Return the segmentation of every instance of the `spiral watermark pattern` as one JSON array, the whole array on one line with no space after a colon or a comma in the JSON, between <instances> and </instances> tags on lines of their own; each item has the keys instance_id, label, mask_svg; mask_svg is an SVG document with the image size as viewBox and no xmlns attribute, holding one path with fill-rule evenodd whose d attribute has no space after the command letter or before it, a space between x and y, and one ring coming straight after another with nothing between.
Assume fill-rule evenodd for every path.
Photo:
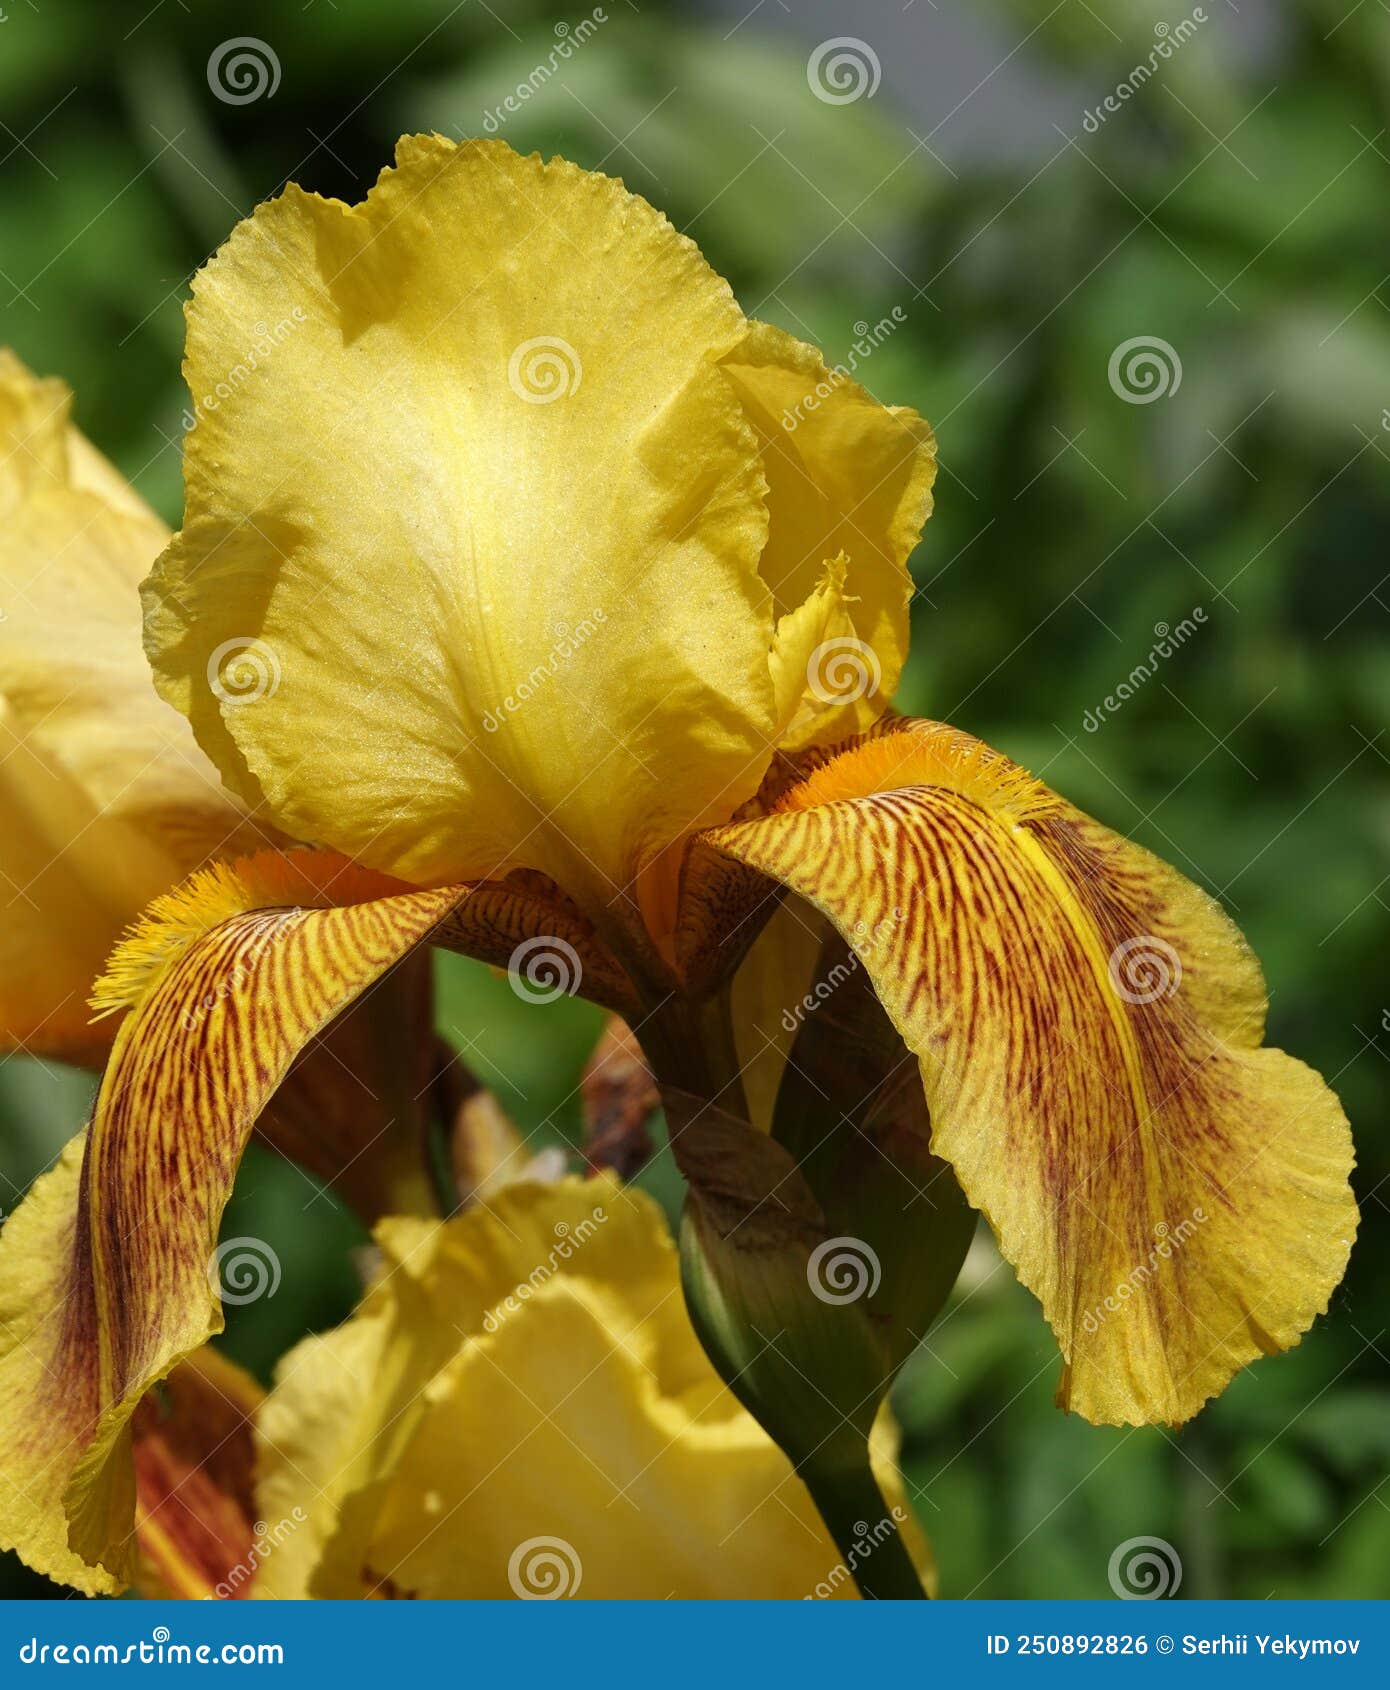
<instances>
[{"instance_id":1,"label":"spiral watermark pattern","mask_svg":"<svg viewBox=\"0 0 1390 1690\"><path fill-rule=\"evenodd\" d=\"M1181 384L1183 368L1180 356L1171 343L1159 337L1141 335L1122 342L1112 352L1108 366L1109 385L1116 396L1130 404L1145 405L1176 394Z\"/></svg>"},{"instance_id":2,"label":"spiral watermark pattern","mask_svg":"<svg viewBox=\"0 0 1390 1690\"><path fill-rule=\"evenodd\" d=\"M1144 934L1125 939L1113 949L1108 960L1108 972L1112 986L1118 996L1131 1005L1144 1006L1174 995L1181 983L1182 965L1178 953L1170 943L1154 935Z\"/></svg>"},{"instance_id":3,"label":"spiral watermark pattern","mask_svg":"<svg viewBox=\"0 0 1390 1690\"><path fill-rule=\"evenodd\" d=\"M578 392L582 380L582 362L576 349L564 339L554 336L540 336L523 341L512 352L508 365L508 382L513 392L527 404L547 405Z\"/></svg>"},{"instance_id":4,"label":"spiral watermark pattern","mask_svg":"<svg viewBox=\"0 0 1390 1690\"><path fill-rule=\"evenodd\" d=\"M224 1241L214 1251L208 1263L208 1277L211 1288L224 1304L243 1305L274 1296L280 1286L281 1268L278 1256L269 1244L258 1238L243 1236Z\"/></svg>"},{"instance_id":5,"label":"spiral watermark pattern","mask_svg":"<svg viewBox=\"0 0 1390 1690\"><path fill-rule=\"evenodd\" d=\"M280 84L281 66L276 54L266 41L253 37L237 37L223 42L214 49L207 62L207 78L210 91L223 103L234 105L249 104L263 97L272 98Z\"/></svg>"},{"instance_id":6,"label":"spiral watermark pattern","mask_svg":"<svg viewBox=\"0 0 1390 1690\"><path fill-rule=\"evenodd\" d=\"M839 105L852 103L863 97L872 97L879 87L882 74L881 63L874 49L862 39L851 37L835 37L820 43L810 55L807 64L808 85L817 98L828 104Z\"/></svg>"},{"instance_id":7,"label":"spiral watermark pattern","mask_svg":"<svg viewBox=\"0 0 1390 1690\"><path fill-rule=\"evenodd\" d=\"M515 994L528 1003L548 1004L563 996L573 996L578 990L583 974L581 959L573 946L563 939L553 935L538 935L524 941L513 950L508 962L508 979Z\"/></svg>"},{"instance_id":8,"label":"spiral watermark pattern","mask_svg":"<svg viewBox=\"0 0 1390 1690\"><path fill-rule=\"evenodd\" d=\"M150 1637L153 1642L159 1644L166 1643L171 1640L171 1632L167 1626L157 1625L151 1629Z\"/></svg>"},{"instance_id":9,"label":"spiral watermark pattern","mask_svg":"<svg viewBox=\"0 0 1390 1690\"><path fill-rule=\"evenodd\" d=\"M850 1303L875 1293L881 1281L881 1264L874 1250L862 1240L851 1236L840 1236L824 1241L812 1251L807 1263L807 1279L813 1294L823 1302L836 1305Z\"/></svg>"},{"instance_id":10,"label":"spiral watermark pattern","mask_svg":"<svg viewBox=\"0 0 1390 1690\"><path fill-rule=\"evenodd\" d=\"M206 670L209 687L222 704L241 705L274 696L281 679L281 665L273 649L263 641L250 636L237 636L221 642L210 655Z\"/></svg>"},{"instance_id":11,"label":"spiral watermark pattern","mask_svg":"<svg viewBox=\"0 0 1390 1690\"><path fill-rule=\"evenodd\" d=\"M832 705L852 703L878 692L882 679L881 665L875 651L865 642L850 636L837 636L817 646L808 659L806 673L807 686L813 697L822 704Z\"/></svg>"},{"instance_id":12,"label":"spiral watermark pattern","mask_svg":"<svg viewBox=\"0 0 1390 1690\"><path fill-rule=\"evenodd\" d=\"M1141 1536L1127 1540L1116 1547L1110 1558L1108 1568L1109 1583L1116 1596L1124 1600L1158 1600L1174 1595L1182 1582L1182 1561L1173 1545L1161 1538Z\"/></svg>"},{"instance_id":13,"label":"spiral watermark pattern","mask_svg":"<svg viewBox=\"0 0 1390 1690\"><path fill-rule=\"evenodd\" d=\"M558 1600L577 1596L582 1580L582 1563L575 1548L561 1537L537 1536L524 1541L513 1551L508 1564L508 1583L520 1600Z\"/></svg>"}]
</instances>

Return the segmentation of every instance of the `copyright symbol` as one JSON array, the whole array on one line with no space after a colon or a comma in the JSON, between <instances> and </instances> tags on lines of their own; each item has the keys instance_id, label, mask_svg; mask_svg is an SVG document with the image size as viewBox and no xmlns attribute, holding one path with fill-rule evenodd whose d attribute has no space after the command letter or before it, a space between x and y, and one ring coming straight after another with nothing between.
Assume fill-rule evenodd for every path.
<instances>
[{"instance_id":1,"label":"copyright symbol","mask_svg":"<svg viewBox=\"0 0 1390 1690\"><path fill-rule=\"evenodd\" d=\"M1156 1640L1156 1648L1159 1654L1167 1655L1172 1653L1175 1646L1173 1637L1166 1635L1159 1635Z\"/></svg>"}]
</instances>

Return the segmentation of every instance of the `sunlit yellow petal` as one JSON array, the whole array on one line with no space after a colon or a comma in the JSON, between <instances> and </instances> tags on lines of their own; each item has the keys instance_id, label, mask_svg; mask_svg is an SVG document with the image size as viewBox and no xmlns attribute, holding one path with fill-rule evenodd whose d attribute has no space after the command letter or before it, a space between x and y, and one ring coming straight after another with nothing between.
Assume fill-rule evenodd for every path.
<instances>
[{"instance_id":1,"label":"sunlit yellow petal","mask_svg":"<svg viewBox=\"0 0 1390 1690\"><path fill-rule=\"evenodd\" d=\"M327 1544L335 1539L344 1502L373 1479L373 1439L387 1439L416 1399L428 1363L422 1358L417 1376L408 1344L396 1342L386 1308L379 1301L336 1330L304 1339L282 1362L279 1381L257 1422L257 1501L262 1517L273 1522L305 1515L296 1532L286 1535L259 1569L252 1595L268 1599L304 1599L310 1596L310 1583ZM443 1365L451 1351L443 1344L436 1353L435 1366ZM382 1454L380 1465L389 1465L390 1455Z\"/></svg>"},{"instance_id":2,"label":"sunlit yellow petal","mask_svg":"<svg viewBox=\"0 0 1390 1690\"><path fill-rule=\"evenodd\" d=\"M168 886L177 874L141 828L118 816L102 816L79 780L26 738L0 699L0 950L0 1046L100 1066L112 1030L91 1027L86 998L117 935L149 896Z\"/></svg>"},{"instance_id":3,"label":"sunlit yellow petal","mask_svg":"<svg viewBox=\"0 0 1390 1690\"><path fill-rule=\"evenodd\" d=\"M386 1223L379 1232L388 1267L361 1314L329 1338L310 1340L287 1359L263 1419L260 1507L267 1519L303 1505L311 1528L268 1557L257 1586L261 1595L484 1597L849 1596L853 1585L791 1466L721 1385L696 1341L681 1299L675 1250L651 1200L602 1180L509 1188L495 1202L443 1226ZM875 1437L876 1464L895 1518L908 1523L890 1422ZM456 1325L443 1366L439 1358L445 1311Z\"/></svg>"},{"instance_id":4,"label":"sunlit yellow petal","mask_svg":"<svg viewBox=\"0 0 1390 1690\"><path fill-rule=\"evenodd\" d=\"M86 1590L111 1590L128 1583L134 1566L134 1478L129 1456L129 1420L147 1389L221 1328L216 1231L252 1124L304 1044L421 940L459 898L458 890L413 892L327 857L308 853L204 870L180 891L161 900L117 957L100 993L104 1007L133 1006L119 1029L88 1133L37 1186L0 1233L0 1538L37 1568Z\"/></svg>"},{"instance_id":5,"label":"sunlit yellow petal","mask_svg":"<svg viewBox=\"0 0 1390 1690\"><path fill-rule=\"evenodd\" d=\"M485 142L458 146L438 137L409 139L360 207L289 191L242 224L193 285L186 370L198 418L186 445L186 524L147 587L147 646L165 694L191 717L202 744L238 789L263 789L290 829L417 882L463 879L528 864L603 902L670 839L731 811L758 785L772 723L770 598L757 569L766 529L763 476L755 438L716 360L739 343L745 324L726 286L658 213L612 180ZM263 668L240 697L216 697L206 679L252 640Z\"/></svg>"},{"instance_id":6,"label":"sunlit yellow petal","mask_svg":"<svg viewBox=\"0 0 1390 1690\"><path fill-rule=\"evenodd\" d=\"M70 395L63 383L32 377L12 354L0 352L0 705L0 1043L81 1060L100 1060L107 1034L88 1030L84 999L119 932L146 903L212 854L245 852L264 842L224 790L181 716L158 698L141 650L138 584L169 537L166 528L69 422Z\"/></svg>"},{"instance_id":7,"label":"sunlit yellow petal","mask_svg":"<svg viewBox=\"0 0 1390 1690\"><path fill-rule=\"evenodd\" d=\"M814 662L801 665L805 709L783 733L787 746L822 743L868 726L895 691L908 646L908 608L913 586L905 564L931 511L931 490L936 468L934 435L910 408L882 406L848 375L828 369L818 350L769 325L753 322L746 337L722 363L758 433L769 490L770 533L760 566L782 618L824 595L822 571L831 560L844 556L843 616L813 644Z\"/></svg>"},{"instance_id":8,"label":"sunlit yellow petal","mask_svg":"<svg viewBox=\"0 0 1390 1690\"><path fill-rule=\"evenodd\" d=\"M87 1593L120 1589L120 1582L70 1551L62 1493L89 1437L97 1414L97 1352L90 1270L75 1265L87 1253L78 1218L84 1139L73 1140L58 1163L39 1179L0 1232L0 1422L5 1430L0 1469L0 1545L16 1549L33 1568ZM126 1502L133 1515L133 1474L126 1474Z\"/></svg>"},{"instance_id":9,"label":"sunlit yellow petal","mask_svg":"<svg viewBox=\"0 0 1390 1690\"><path fill-rule=\"evenodd\" d=\"M1254 1357L1298 1342L1341 1279L1355 1226L1350 1132L1335 1097L1314 1073L1281 1051L1262 1049L1264 986L1249 950L1219 906L1166 865L1086 818L1006 759L952 728L920 722L845 752L785 796L772 816L716 831L716 846L801 892L851 937L859 924L884 938L863 954L883 1004L921 1065L937 1153L948 1161L1051 1321L1066 1363L1058 1400L1098 1422L1184 1421Z\"/></svg>"},{"instance_id":10,"label":"sunlit yellow petal","mask_svg":"<svg viewBox=\"0 0 1390 1690\"><path fill-rule=\"evenodd\" d=\"M385 1271L357 1317L333 1333L308 1340L285 1359L261 1422L260 1505L265 1518L279 1518L301 1503L310 1513L309 1529L266 1561L257 1590L263 1596L306 1596L311 1575L331 1545L315 1594L362 1595L360 1573L379 1499L424 1409L423 1386L452 1358L464 1335L482 1335L489 1317L506 1319L531 1302L537 1284L581 1261L589 1284L614 1284L621 1330L629 1337L665 1293L664 1258L651 1250L662 1231L659 1218L608 1179L508 1186L447 1226L401 1219L382 1222L376 1232ZM664 1369L676 1389L685 1389L697 1364L685 1348ZM632 1243L635 1222L649 1246ZM660 1357L648 1345L647 1360L660 1366Z\"/></svg>"}]
</instances>

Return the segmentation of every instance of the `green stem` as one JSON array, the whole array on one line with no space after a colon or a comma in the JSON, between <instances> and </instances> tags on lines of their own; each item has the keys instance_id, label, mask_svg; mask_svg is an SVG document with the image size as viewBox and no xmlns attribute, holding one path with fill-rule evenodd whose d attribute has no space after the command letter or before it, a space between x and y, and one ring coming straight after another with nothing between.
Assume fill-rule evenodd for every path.
<instances>
[{"instance_id":1,"label":"green stem","mask_svg":"<svg viewBox=\"0 0 1390 1690\"><path fill-rule=\"evenodd\" d=\"M883 1497L873 1476L868 1447L876 1407L886 1386L882 1354L862 1307L816 1295L810 1281L810 1250L825 1238L825 1216L787 1150L747 1122L726 993L696 1005L673 998L650 1017L641 1036L662 1090L675 1159L689 1187L681 1228L682 1283L691 1319L705 1351L730 1389L794 1464L861 1593L868 1599L922 1599L926 1594L899 1532L901 1520ZM827 1578L843 1583L836 1569Z\"/></svg>"},{"instance_id":2,"label":"green stem","mask_svg":"<svg viewBox=\"0 0 1390 1690\"><path fill-rule=\"evenodd\" d=\"M644 1052L660 1084L676 1086L715 1105L730 1116L745 1118L746 1106L732 1020L728 990L697 1002L670 994L643 1022L640 1037Z\"/></svg>"},{"instance_id":3,"label":"green stem","mask_svg":"<svg viewBox=\"0 0 1390 1690\"><path fill-rule=\"evenodd\" d=\"M429 1186L440 1216L447 1220L457 1213L460 1207L460 1191L454 1175L448 1131L441 1117L432 1113L426 1124L423 1152Z\"/></svg>"},{"instance_id":4,"label":"green stem","mask_svg":"<svg viewBox=\"0 0 1390 1690\"><path fill-rule=\"evenodd\" d=\"M816 1471L812 1462L798 1470L864 1599L911 1600L928 1598L899 1531L899 1522L882 1495L866 1460L863 1466L844 1471Z\"/></svg>"}]
</instances>

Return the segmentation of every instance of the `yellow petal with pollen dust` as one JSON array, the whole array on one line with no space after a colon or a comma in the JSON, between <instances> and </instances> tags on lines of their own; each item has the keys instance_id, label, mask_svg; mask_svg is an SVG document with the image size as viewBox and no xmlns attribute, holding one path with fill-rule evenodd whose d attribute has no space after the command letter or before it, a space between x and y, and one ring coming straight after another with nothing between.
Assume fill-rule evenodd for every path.
<instances>
[{"instance_id":1,"label":"yellow petal with pollen dust","mask_svg":"<svg viewBox=\"0 0 1390 1690\"><path fill-rule=\"evenodd\" d=\"M850 1596L854 1585L790 1464L721 1384L695 1338L681 1295L676 1251L655 1204L605 1178L508 1187L483 1207L442 1225L383 1222L384 1275L359 1314L342 1328L290 1353L261 1422L260 1512L273 1519L302 1506L309 1523L266 1558L256 1589L264 1596L478 1598L546 1595L602 1598ZM876 1471L924 1573L929 1563L895 1468L895 1432L886 1417L875 1435Z\"/></svg>"},{"instance_id":2,"label":"yellow petal with pollen dust","mask_svg":"<svg viewBox=\"0 0 1390 1690\"><path fill-rule=\"evenodd\" d=\"M921 1066L936 1153L952 1164L970 1202L984 1213L1024 1283L1039 1297L1066 1361L1058 1401L1099 1423L1183 1422L1250 1360L1298 1342L1342 1278L1356 1224L1350 1131L1336 1098L1317 1075L1284 1052L1261 1048L1265 994L1258 966L1228 916L1176 871L1092 821L998 753L942 724L909 722L833 756L760 819L712 831L708 843L799 892L832 919L845 937L875 936L860 953L883 1005Z\"/></svg>"},{"instance_id":3,"label":"yellow petal with pollen dust","mask_svg":"<svg viewBox=\"0 0 1390 1690\"><path fill-rule=\"evenodd\" d=\"M85 999L119 933L145 905L213 853L247 852L263 843L195 743L187 723L157 696L140 645L139 582L169 538L167 529L70 422L71 396L64 383L36 378L9 352L0 351L0 815L0 1046L99 1064L109 1043L109 1029L91 1029Z\"/></svg>"},{"instance_id":4,"label":"yellow petal with pollen dust","mask_svg":"<svg viewBox=\"0 0 1390 1690\"><path fill-rule=\"evenodd\" d=\"M408 138L361 206L289 190L245 220L194 282L185 372L199 412L185 452L186 523L147 585L147 648L164 694L190 716L201 743L238 790L263 791L288 829L418 883L498 876L516 866L543 869L583 902L604 902L647 860L691 828L731 814L766 768L772 719L770 598L757 570L767 523L757 442L716 360L739 343L745 323L727 287L662 216L613 180L486 141L457 146L439 136ZM229 702L208 691L208 664L255 639L275 680Z\"/></svg>"},{"instance_id":5,"label":"yellow petal with pollen dust","mask_svg":"<svg viewBox=\"0 0 1390 1690\"><path fill-rule=\"evenodd\" d=\"M26 1198L0 1234L0 1539L37 1569L88 1592L121 1589L135 1570L134 1479L129 1446L129 1418L147 1390L221 1328L218 1226L249 1132L300 1048L423 939L459 899L459 890L410 891L321 853L210 868L158 903L116 956L103 986L102 1007L132 1006L118 1033L89 1128Z\"/></svg>"}]
</instances>

